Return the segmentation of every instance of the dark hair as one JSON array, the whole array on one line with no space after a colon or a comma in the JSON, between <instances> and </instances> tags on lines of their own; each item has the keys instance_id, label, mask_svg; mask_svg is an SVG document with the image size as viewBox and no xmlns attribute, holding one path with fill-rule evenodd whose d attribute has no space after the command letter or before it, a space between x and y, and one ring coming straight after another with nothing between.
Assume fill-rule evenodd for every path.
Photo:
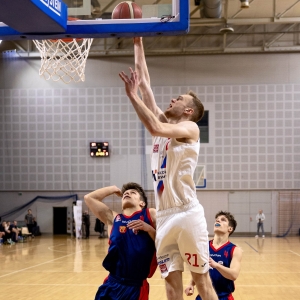
<instances>
[{"instance_id":1,"label":"dark hair","mask_svg":"<svg viewBox=\"0 0 300 300\"><path fill-rule=\"evenodd\" d=\"M233 228L232 232L228 235L230 235L235 231L237 224L237 223L234 217L230 212L224 211L220 211L215 215L215 219L220 216L221 216L221 215L226 217L227 218L229 222L229 226Z\"/></svg>"},{"instance_id":2,"label":"dark hair","mask_svg":"<svg viewBox=\"0 0 300 300\"><path fill-rule=\"evenodd\" d=\"M139 194L141 198L141 199L145 204L146 205L142 208L145 209L147 208L148 201L147 203L147 197L145 193L143 188L138 184L133 182L131 182L124 184L122 187L122 193L124 194L125 191L132 189L136 190Z\"/></svg>"},{"instance_id":3,"label":"dark hair","mask_svg":"<svg viewBox=\"0 0 300 300\"><path fill-rule=\"evenodd\" d=\"M191 103L193 110L194 108L194 112L192 115L190 120L197 123L197 122L201 120L204 114L204 107L201 101L194 92L190 90L187 94L188 95L192 96L192 103Z\"/></svg>"}]
</instances>

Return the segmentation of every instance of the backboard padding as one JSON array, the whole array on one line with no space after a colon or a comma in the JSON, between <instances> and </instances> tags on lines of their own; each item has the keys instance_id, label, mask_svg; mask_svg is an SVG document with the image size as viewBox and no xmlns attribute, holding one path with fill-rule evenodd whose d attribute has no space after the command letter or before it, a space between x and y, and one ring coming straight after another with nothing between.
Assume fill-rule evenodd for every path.
<instances>
[{"instance_id":1,"label":"backboard padding","mask_svg":"<svg viewBox=\"0 0 300 300\"><path fill-rule=\"evenodd\" d=\"M166 35L182 35L187 33L189 29L189 1L183 0L172 0L172 11L173 15L171 19L166 22L161 22L160 18L156 17L151 18L133 19L120 20L102 19L88 20L68 21L65 32L42 32L28 33L24 34L24 31L19 31L14 28L12 28L3 23L0 23L0 39L5 40L32 39L47 39L76 38L97 38L120 37L149 36ZM29 1L50 1L48 0L26 0Z\"/></svg>"}]
</instances>

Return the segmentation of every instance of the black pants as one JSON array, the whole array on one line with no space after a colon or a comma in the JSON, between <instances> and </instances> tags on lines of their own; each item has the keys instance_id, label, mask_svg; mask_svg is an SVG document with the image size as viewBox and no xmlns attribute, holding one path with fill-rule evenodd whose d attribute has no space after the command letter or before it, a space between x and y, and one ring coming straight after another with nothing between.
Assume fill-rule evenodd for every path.
<instances>
[{"instance_id":1,"label":"black pants","mask_svg":"<svg viewBox=\"0 0 300 300\"><path fill-rule=\"evenodd\" d=\"M86 225L85 228L86 233L86 237L87 239L90 235L90 225Z\"/></svg>"},{"instance_id":2,"label":"black pants","mask_svg":"<svg viewBox=\"0 0 300 300\"><path fill-rule=\"evenodd\" d=\"M32 231L33 225L34 224L27 224L28 231L31 233L34 233Z\"/></svg>"}]
</instances>

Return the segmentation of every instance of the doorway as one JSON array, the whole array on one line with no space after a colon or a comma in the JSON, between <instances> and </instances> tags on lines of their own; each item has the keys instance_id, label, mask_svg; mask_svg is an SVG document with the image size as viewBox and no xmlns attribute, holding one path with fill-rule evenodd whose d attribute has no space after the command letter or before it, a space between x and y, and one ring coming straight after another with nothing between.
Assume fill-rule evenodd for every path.
<instances>
[{"instance_id":1,"label":"doorway","mask_svg":"<svg viewBox=\"0 0 300 300\"><path fill-rule=\"evenodd\" d=\"M67 207L53 207L53 234L67 234Z\"/></svg>"}]
</instances>

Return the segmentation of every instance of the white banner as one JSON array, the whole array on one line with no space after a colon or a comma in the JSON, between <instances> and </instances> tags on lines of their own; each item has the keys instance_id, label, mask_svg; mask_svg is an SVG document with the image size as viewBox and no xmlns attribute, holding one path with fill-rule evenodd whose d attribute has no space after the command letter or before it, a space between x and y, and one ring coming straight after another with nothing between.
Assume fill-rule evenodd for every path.
<instances>
[{"instance_id":1,"label":"white banner","mask_svg":"<svg viewBox=\"0 0 300 300\"><path fill-rule=\"evenodd\" d=\"M74 213L75 228L76 232L76 238L81 239L82 237L82 200L77 200L76 202L76 206L73 207Z\"/></svg>"}]
</instances>

